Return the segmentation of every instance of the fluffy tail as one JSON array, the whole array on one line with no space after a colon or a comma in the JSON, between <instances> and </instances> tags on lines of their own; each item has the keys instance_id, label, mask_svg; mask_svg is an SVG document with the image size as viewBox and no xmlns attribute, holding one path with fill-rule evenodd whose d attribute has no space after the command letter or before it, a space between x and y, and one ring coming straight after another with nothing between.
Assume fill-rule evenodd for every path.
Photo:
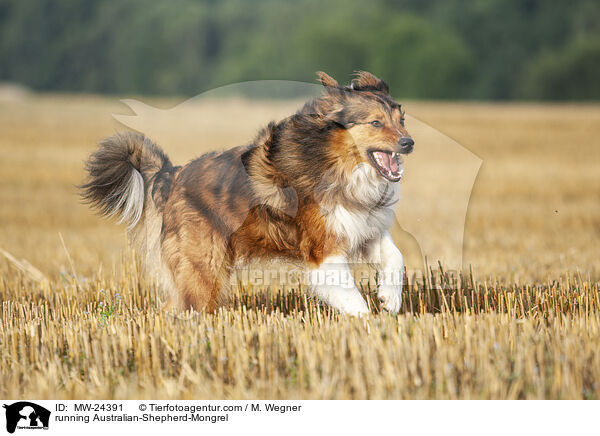
<instances>
[{"instance_id":1,"label":"fluffy tail","mask_svg":"<svg viewBox=\"0 0 600 436\"><path fill-rule=\"evenodd\" d=\"M98 148L88 159L85 166L88 176L87 182L79 187L81 197L105 216L121 215L119 223L127 221L130 231L138 224L144 213L145 200L151 199L156 210L162 211L169 194L175 169L164 152L149 139L143 135L131 132L125 132L116 134L101 141Z\"/></svg>"}]
</instances>

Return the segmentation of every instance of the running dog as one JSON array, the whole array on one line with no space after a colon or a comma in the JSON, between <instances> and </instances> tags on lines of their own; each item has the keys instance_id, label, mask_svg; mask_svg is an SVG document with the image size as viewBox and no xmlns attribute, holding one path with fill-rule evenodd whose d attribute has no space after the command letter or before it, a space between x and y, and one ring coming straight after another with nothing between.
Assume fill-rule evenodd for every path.
<instances>
[{"instance_id":1,"label":"running dog","mask_svg":"<svg viewBox=\"0 0 600 436\"><path fill-rule=\"evenodd\" d=\"M300 264L308 274L310 289L318 298L343 313L354 315L366 314L370 311L355 283L342 283L343 277L351 277L349 262L372 263L377 270L378 296L384 308L392 312L399 311L402 299L403 257L389 234L403 171L402 155L412 152L414 143L405 126L403 109L391 96L387 83L368 72L358 72L349 86L341 86L324 72L317 72L325 91L293 115L263 128L252 143L222 152L207 153L183 166L173 166L168 157L148 137L133 133L119 133L102 141L86 163L89 179L80 187L82 198L106 216L120 214L122 221L128 222L130 235L141 251L145 252L147 265L162 271L163 285L169 292L169 307L213 311L225 303L231 275L235 267L256 260L282 260Z\"/></svg>"}]
</instances>

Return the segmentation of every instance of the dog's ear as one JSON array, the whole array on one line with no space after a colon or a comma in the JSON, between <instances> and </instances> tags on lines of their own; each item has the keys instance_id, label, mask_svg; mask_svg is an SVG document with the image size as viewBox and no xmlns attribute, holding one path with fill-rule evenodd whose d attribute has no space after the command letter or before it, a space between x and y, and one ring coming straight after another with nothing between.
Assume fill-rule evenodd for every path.
<instances>
[{"instance_id":1,"label":"dog's ear","mask_svg":"<svg viewBox=\"0 0 600 436\"><path fill-rule=\"evenodd\" d=\"M336 104L325 114L324 119L327 121L333 122L340 127L347 129L353 127L356 123L347 120L347 114L343 105L339 104Z\"/></svg>"},{"instance_id":2,"label":"dog's ear","mask_svg":"<svg viewBox=\"0 0 600 436\"><path fill-rule=\"evenodd\" d=\"M330 76L324 72L320 71L319 71L315 74L317 74L319 82L325 87L332 87L336 88L339 86L337 81Z\"/></svg>"},{"instance_id":3,"label":"dog's ear","mask_svg":"<svg viewBox=\"0 0 600 436\"><path fill-rule=\"evenodd\" d=\"M352 81L352 89L357 90L374 90L389 93L389 86L385 82L369 72L365 71L356 71L355 73L356 77Z\"/></svg>"},{"instance_id":4,"label":"dog's ear","mask_svg":"<svg viewBox=\"0 0 600 436\"><path fill-rule=\"evenodd\" d=\"M344 107L340 104L336 104L329 108L328 108L327 112L323 115L326 120L340 121L343 114L343 111Z\"/></svg>"}]
</instances>

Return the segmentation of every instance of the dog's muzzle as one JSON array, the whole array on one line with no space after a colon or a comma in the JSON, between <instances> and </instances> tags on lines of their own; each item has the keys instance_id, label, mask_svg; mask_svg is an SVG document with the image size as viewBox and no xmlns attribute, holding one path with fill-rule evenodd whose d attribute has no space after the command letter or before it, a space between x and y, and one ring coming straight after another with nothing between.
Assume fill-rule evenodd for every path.
<instances>
[{"instance_id":1,"label":"dog's muzzle","mask_svg":"<svg viewBox=\"0 0 600 436\"><path fill-rule=\"evenodd\" d=\"M411 153L414 149L414 140L410 137L402 137L398 142L399 147L398 152L401 154L407 154Z\"/></svg>"}]
</instances>

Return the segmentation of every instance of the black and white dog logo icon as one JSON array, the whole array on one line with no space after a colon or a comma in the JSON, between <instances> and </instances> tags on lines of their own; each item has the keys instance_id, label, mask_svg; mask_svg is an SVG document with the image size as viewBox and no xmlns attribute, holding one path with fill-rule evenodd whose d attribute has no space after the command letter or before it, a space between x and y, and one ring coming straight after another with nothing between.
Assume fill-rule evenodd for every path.
<instances>
[{"instance_id":1,"label":"black and white dog logo icon","mask_svg":"<svg viewBox=\"0 0 600 436\"><path fill-rule=\"evenodd\" d=\"M51 412L48 410L34 403L22 401L7 405L2 405L6 410L6 428L9 433L14 433L16 429L48 429L50 416Z\"/></svg>"}]
</instances>

